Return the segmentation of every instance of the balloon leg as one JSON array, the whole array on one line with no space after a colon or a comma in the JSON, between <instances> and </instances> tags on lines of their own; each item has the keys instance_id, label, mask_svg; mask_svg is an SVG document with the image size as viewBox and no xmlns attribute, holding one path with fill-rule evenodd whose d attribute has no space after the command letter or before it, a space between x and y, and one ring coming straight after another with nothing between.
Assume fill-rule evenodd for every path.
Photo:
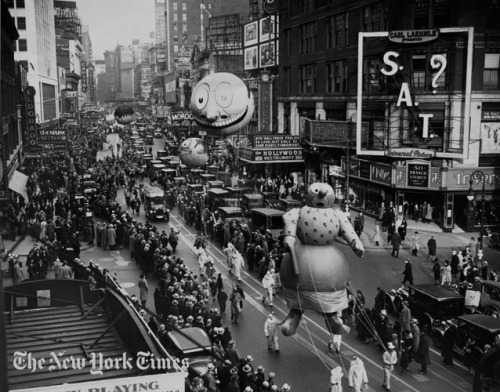
<instances>
[{"instance_id":1,"label":"balloon leg","mask_svg":"<svg viewBox=\"0 0 500 392\"><path fill-rule=\"evenodd\" d=\"M281 330L284 336L291 336L295 334L299 324L302 316L302 312L300 310L294 309L290 309L290 310L286 318L281 327Z\"/></svg>"}]
</instances>

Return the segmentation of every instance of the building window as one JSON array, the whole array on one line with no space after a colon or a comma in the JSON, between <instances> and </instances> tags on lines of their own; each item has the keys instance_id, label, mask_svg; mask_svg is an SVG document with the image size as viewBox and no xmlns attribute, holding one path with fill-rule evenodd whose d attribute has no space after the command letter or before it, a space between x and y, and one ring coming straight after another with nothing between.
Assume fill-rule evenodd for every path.
<instances>
[{"instance_id":1,"label":"building window","mask_svg":"<svg viewBox=\"0 0 500 392\"><path fill-rule=\"evenodd\" d=\"M425 88L426 81L426 69L427 61L425 55L413 55L412 58L412 78L411 76L412 87L417 89L421 89Z\"/></svg>"},{"instance_id":2,"label":"building window","mask_svg":"<svg viewBox=\"0 0 500 392\"><path fill-rule=\"evenodd\" d=\"M26 51L28 50L27 45L27 40L25 39L19 39L18 42L18 50L21 51Z\"/></svg>"},{"instance_id":3,"label":"building window","mask_svg":"<svg viewBox=\"0 0 500 392\"><path fill-rule=\"evenodd\" d=\"M315 93L316 69L316 65L312 64L308 65L300 66L299 69L299 75L300 83L299 87L300 89L299 93Z\"/></svg>"},{"instance_id":4,"label":"building window","mask_svg":"<svg viewBox=\"0 0 500 392\"><path fill-rule=\"evenodd\" d=\"M174 53L177 53L178 51L179 46L176 44L177 45L173 45L173 49Z\"/></svg>"},{"instance_id":5,"label":"building window","mask_svg":"<svg viewBox=\"0 0 500 392\"><path fill-rule=\"evenodd\" d=\"M292 93L291 88L292 87L291 80L291 68L289 67L285 67L283 68L284 74L284 95L288 95Z\"/></svg>"},{"instance_id":6,"label":"building window","mask_svg":"<svg viewBox=\"0 0 500 392\"><path fill-rule=\"evenodd\" d=\"M174 34L173 37L173 41L177 41L176 42L180 39L179 38L178 34Z\"/></svg>"},{"instance_id":7,"label":"building window","mask_svg":"<svg viewBox=\"0 0 500 392\"><path fill-rule=\"evenodd\" d=\"M187 14L183 13L182 16L182 21L185 22L187 21Z\"/></svg>"},{"instance_id":8,"label":"building window","mask_svg":"<svg viewBox=\"0 0 500 392\"><path fill-rule=\"evenodd\" d=\"M388 13L384 13L384 7L382 3L377 3L379 4L374 4L364 7L363 12L363 31L380 31L386 29L387 21L386 23L384 16Z\"/></svg>"},{"instance_id":9,"label":"building window","mask_svg":"<svg viewBox=\"0 0 500 392\"><path fill-rule=\"evenodd\" d=\"M174 32L178 32L178 25L177 23L173 23L173 30Z\"/></svg>"},{"instance_id":10,"label":"building window","mask_svg":"<svg viewBox=\"0 0 500 392\"><path fill-rule=\"evenodd\" d=\"M500 59L500 53L486 53L485 56L483 78L483 89L499 89L499 81Z\"/></svg>"},{"instance_id":11,"label":"building window","mask_svg":"<svg viewBox=\"0 0 500 392\"><path fill-rule=\"evenodd\" d=\"M317 27L317 22L312 22L299 26L300 44L300 54L313 53L315 50L315 43Z\"/></svg>"},{"instance_id":12,"label":"building window","mask_svg":"<svg viewBox=\"0 0 500 392\"><path fill-rule=\"evenodd\" d=\"M17 17L17 29L20 30L26 30L26 18L24 17Z\"/></svg>"},{"instance_id":13,"label":"building window","mask_svg":"<svg viewBox=\"0 0 500 392\"><path fill-rule=\"evenodd\" d=\"M187 6L186 3L182 3L182 11L186 11L187 10Z\"/></svg>"},{"instance_id":14,"label":"building window","mask_svg":"<svg viewBox=\"0 0 500 392\"><path fill-rule=\"evenodd\" d=\"M327 19L327 47L330 48L347 45L349 44L348 36L349 18L349 13L347 12L345 13L339 14L331 17Z\"/></svg>"},{"instance_id":15,"label":"building window","mask_svg":"<svg viewBox=\"0 0 500 392\"><path fill-rule=\"evenodd\" d=\"M16 8L25 8L25 0L16 0Z\"/></svg>"},{"instance_id":16,"label":"building window","mask_svg":"<svg viewBox=\"0 0 500 392\"><path fill-rule=\"evenodd\" d=\"M380 70L385 66L378 57L376 58L369 58L364 60L363 69L363 89L366 93L370 93L381 92L385 87L386 82L385 77Z\"/></svg>"},{"instance_id":17,"label":"building window","mask_svg":"<svg viewBox=\"0 0 500 392\"><path fill-rule=\"evenodd\" d=\"M174 2L173 4L172 2L173 11L177 11L178 9L178 4Z\"/></svg>"},{"instance_id":18,"label":"building window","mask_svg":"<svg viewBox=\"0 0 500 392\"><path fill-rule=\"evenodd\" d=\"M327 79L327 93L340 92L345 92L347 87L347 62L343 60L332 62L327 63L327 70L328 74Z\"/></svg>"},{"instance_id":19,"label":"building window","mask_svg":"<svg viewBox=\"0 0 500 392\"><path fill-rule=\"evenodd\" d=\"M7 8L14 8L14 2L15 4L14 0L6 0L6 4Z\"/></svg>"},{"instance_id":20,"label":"building window","mask_svg":"<svg viewBox=\"0 0 500 392\"><path fill-rule=\"evenodd\" d=\"M56 118L56 105L55 86L43 83L42 84L42 88L43 110L43 121L47 121Z\"/></svg>"},{"instance_id":21,"label":"building window","mask_svg":"<svg viewBox=\"0 0 500 392\"><path fill-rule=\"evenodd\" d=\"M187 33L188 29L187 28L187 24L183 24L182 27L182 33Z\"/></svg>"},{"instance_id":22,"label":"building window","mask_svg":"<svg viewBox=\"0 0 500 392\"><path fill-rule=\"evenodd\" d=\"M174 12L173 17L173 22L177 22L178 20L178 14L175 14Z\"/></svg>"},{"instance_id":23,"label":"building window","mask_svg":"<svg viewBox=\"0 0 500 392\"><path fill-rule=\"evenodd\" d=\"M291 44L291 30L289 29L287 29L283 31L283 38L284 48L283 52L284 56L290 56L291 54L292 45Z\"/></svg>"}]
</instances>

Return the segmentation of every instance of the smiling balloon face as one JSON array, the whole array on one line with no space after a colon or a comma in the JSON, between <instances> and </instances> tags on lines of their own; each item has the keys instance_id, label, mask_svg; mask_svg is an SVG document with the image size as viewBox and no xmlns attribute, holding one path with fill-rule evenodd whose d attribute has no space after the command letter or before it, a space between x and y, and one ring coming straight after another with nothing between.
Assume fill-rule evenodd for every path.
<instances>
[{"instance_id":1,"label":"smiling balloon face","mask_svg":"<svg viewBox=\"0 0 500 392\"><path fill-rule=\"evenodd\" d=\"M235 134L243 127L249 123L254 111L254 99L252 93L243 81L236 76L230 73L215 73L204 78L195 86L191 98L190 106L192 114L197 124L208 133L219 136L225 136Z\"/></svg>"},{"instance_id":2,"label":"smiling balloon face","mask_svg":"<svg viewBox=\"0 0 500 392\"><path fill-rule=\"evenodd\" d=\"M208 160L208 155L206 150L204 144L203 140L198 138L189 138L182 142L179 148L179 156L182 163L190 167L198 167L202 166L206 164Z\"/></svg>"}]
</instances>

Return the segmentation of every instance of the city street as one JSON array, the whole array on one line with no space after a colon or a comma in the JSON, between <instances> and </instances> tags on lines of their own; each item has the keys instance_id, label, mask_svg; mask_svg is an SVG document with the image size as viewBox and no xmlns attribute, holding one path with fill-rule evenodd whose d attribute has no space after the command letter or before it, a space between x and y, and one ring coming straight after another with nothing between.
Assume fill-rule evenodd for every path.
<instances>
[{"instance_id":1,"label":"city street","mask_svg":"<svg viewBox=\"0 0 500 392\"><path fill-rule=\"evenodd\" d=\"M263 329L264 322L271 308L261 305L262 289L256 274L245 272L242 286L246 295L246 302L238 325L230 324L226 316L226 325L230 326L241 354L251 354L255 359L255 364L261 364L269 371L276 371L278 384L288 382L295 390L304 391L327 390L329 381L329 370L339 364L347 373L352 356L356 354L364 360L369 376L371 390L377 390L382 382L381 353L374 344L366 345L355 338L355 331L344 337L340 355L328 350L326 343L329 339L323 319L320 315L309 313L304 317L297 335L291 338L279 336L280 354L268 352ZM430 262L426 260L426 251L419 257L411 257L408 249L402 249L399 259L390 258L390 249L386 247L378 248L369 245L367 238L363 238L369 247L364 258L358 259L347 246L338 243L343 252L351 261L351 285L355 290L362 289L367 299L367 306L372 307L377 286L389 290L400 286L405 257L411 258L416 283L433 283ZM433 349L432 363L426 376L418 374L419 365L413 362L410 366L411 370L407 376L403 377L399 368L395 371L396 379L393 388L397 391L422 391L426 390L455 391L470 391L472 379L460 363L452 369L442 366L440 354ZM136 283L140 272L138 266L129 259L128 250L106 251L93 248L86 251L88 258L93 258L103 267L115 273L130 294L138 294ZM184 258L191 270L196 271L198 267L193 247L196 232L185 223L175 210L169 223L159 222L153 223L161 230L169 232L171 226L180 231L180 242L177 254ZM207 249L216 262L216 269L224 275L226 289L236 280L228 272L225 256L220 248L211 243ZM440 239L439 256L451 255L451 249L459 243L466 244L467 237L450 234L434 234ZM279 318L284 318L287 312L286 304L281 293L276 299L272 309ZM491 264L498 268L500 260L487 252ZM154 152L163 148L163 140L155 139ZM108 138L112 145L116 144L118 135L112 134ZM122 189L117 199L124 206ZM151 293L157 282L149 280ZM136 219L144 222L145 218L142 212ZM148 306L153 306L151 297ZM110 154L110 150L99 154ZM303 371L307 362L307 372ZM427 234L421 233L423 239ZM446 239L450 236L449 245Z\"/></svg>"}]
</instances>

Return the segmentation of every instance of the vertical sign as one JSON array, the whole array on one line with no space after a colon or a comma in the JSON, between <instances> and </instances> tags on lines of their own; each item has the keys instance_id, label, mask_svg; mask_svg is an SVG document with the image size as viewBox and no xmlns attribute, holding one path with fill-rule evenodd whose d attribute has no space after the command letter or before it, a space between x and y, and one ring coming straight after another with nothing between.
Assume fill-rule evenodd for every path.
<instances>
[{"instance_id":1,"label":"vertical sign","mask_svg":"<svg viewBox=\"0 0 500 392\"><path fill-rule=\"evenodd\" d=\"M25 132L23 132L24 137L28 151L33 151L35 146L37 145L37 141L36 128L37 130L36 122L35 99L36 92L35 88L31 86L27 86L24 91L26 98L26 125Z\"/></svg>"},{"instance_id":2,"label":"vertical sign","mask_svg":"<svg viewBox=\"0 0 500 392\"><path fill-rule=\"evenodd\" d=\"M91 102L95 102L95 87L94 72L94 68L95 67L91 66L89 67L88 68L88 80L90 95L90 100Z\"/></svg>"},{"instance_id":3,"label":"vertical sign","mask_svg":"<svg viewBox=\"0 0 500 392\"><path fill-rule=\"evenodd\" d=\"M82 88L82 92L86 93L88 85L87 84L87 65L85 61L82 61L81 64L81 74Z\"/></svg>"},{"instance_id":4,"label":"vertical sign","mask_svg":"<svg viewBox=\"0 0 500 392\"><path fill-rule=\"evenodd\" d=\"M258 133L271 133L272 131L272 83L268 82L262 82L259 84L258 97L259 112L258 125Z\"/></svg>"}]
</instances>

